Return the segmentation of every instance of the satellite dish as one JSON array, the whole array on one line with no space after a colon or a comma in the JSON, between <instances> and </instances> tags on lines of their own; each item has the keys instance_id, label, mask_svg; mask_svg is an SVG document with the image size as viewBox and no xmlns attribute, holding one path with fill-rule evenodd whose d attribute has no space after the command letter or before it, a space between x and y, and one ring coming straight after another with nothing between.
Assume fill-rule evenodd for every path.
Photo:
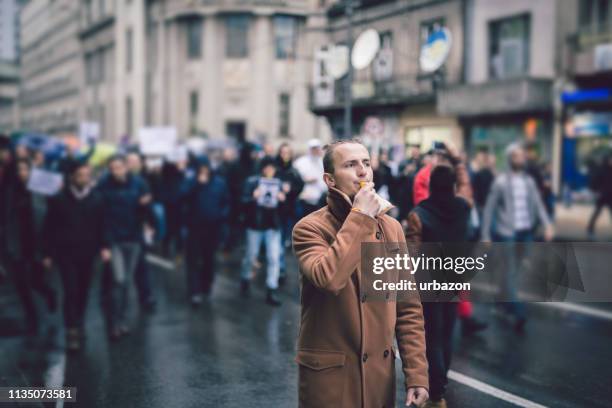
<instances>
[{"instance_id":1,"label":"satellite dish","mask_svg":"<svg viewBox=\"0 0 612 408\"><path fill-rule=\"evenodd\" d=\"M349 51L347 46L343 45L335 45L329 49L327 58L326 63L326 67L329 74L336 80L341 78L347 73L348 69Z\"/></svg>"},{"instance_id":2,"label":"satellite dish","mask_svg":"<svg viewBox=\"0 0 612 408\"><path fill-rule=\"evenodd\" d=\"M358 70L366 68L375 58L380 48L380 37L378 33L375 29L368 29L360 34L354 44L351 55L351 62L353 67Z\"/></svg>"}]
</instances>

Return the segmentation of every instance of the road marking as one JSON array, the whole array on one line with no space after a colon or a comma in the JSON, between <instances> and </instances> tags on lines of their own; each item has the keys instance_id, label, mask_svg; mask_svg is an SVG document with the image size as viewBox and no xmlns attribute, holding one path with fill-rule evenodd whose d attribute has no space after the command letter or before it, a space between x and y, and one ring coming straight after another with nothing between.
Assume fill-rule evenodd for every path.
<instances>
[{"instance_id":1,"label":"road marking","mask_svg":"<svg viewBox=\"0 0 612 408\"><path fill-rule=\"evenodd\" d=\"M562 302L538 302L537 305L564 310L565 311L573 312L607 320L612 320L612 312L601 309L591 307L569 302L568 303Z\"/></svg>"},{"instance_id":2,"label":"road marking","mask_svg":"<svg viewBox=\"0 0 612 408\"><path fill-rule=\"evenodd\" d=\"M529 301L528 294L520 292L521 297L527 300L527 303L566 311L585 315L606 320L612 321L612 312L605 310L571 302L542 302L534 300ZM472 287L487 293L497 293L494 285L479 283L474 283Z\"/></svg>"},{"instance_id":3,"label":"road marking","mask_svg":"<svg viewBox=\"0 0 612 408\"><path fill-rule=\"evenodd\" d=\"M171 261L156 255L151 254L147 254L146 259L149 262L153 264L169 270L174 270L175 268L175 264Z\"/></svg>"},{"instance_id":4,"label":"road marking","mask_svg":"<svg viewBox=\"0 0 612 408\"><path fill-rule=\"evenodd\" d=\"M518 406L528 408L546 408L546 406L542 405L507 392L460 373L450 369L448 373L448 378L484 393Z\"/></svg>"}]
</instances>

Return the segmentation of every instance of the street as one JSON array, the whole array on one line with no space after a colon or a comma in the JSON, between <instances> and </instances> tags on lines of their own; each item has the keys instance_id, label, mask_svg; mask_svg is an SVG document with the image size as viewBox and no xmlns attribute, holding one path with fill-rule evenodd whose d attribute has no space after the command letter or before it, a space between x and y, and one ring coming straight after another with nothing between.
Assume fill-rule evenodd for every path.
<instances>
[{"instance_id":1,"label":"street","mask_svg":"<svg viewBox=\"0 0 612 408\"><path fill-rule=\"evenodd\" d=\"M264 303L263 281L248 300L239 298L236 277L241 256L237 253L226 261L220 258L212 298L194 311L185 298L185 274L166 259L149 255L149 263L157 280L160 300L156 314L137 314L135 303L132 308L134 321L133 332L118 343L109 343L99 308L97 279L89 302L86 345L80 354L65 354L62 343L61 322L57 312L47 320L46 336L36 345L26 344L20 337L0 336L0 386L72 386L77 388L77 403L69 406L90 407L292 407L297 405L297 367L293 360L299 321L299 301L294 257L288 257L293 274L284 291L282 308L271 308ZM455 354L451 368L447 401L455 407L577 407L607 407L606 397L612 370L609 365L612 355L609 343L612 333L612 312L609 305L595 304L566 307L553 304L529 304L529 320L525 335L516 334L496 316L491 305L478 305L475 312L490 323L490 327L481 334L464 339L456 329ZM402 387L402 374L397 360L398 407L405 397ZM20 313L16 302L14 313Z\"/></svg>"}]
</instances>

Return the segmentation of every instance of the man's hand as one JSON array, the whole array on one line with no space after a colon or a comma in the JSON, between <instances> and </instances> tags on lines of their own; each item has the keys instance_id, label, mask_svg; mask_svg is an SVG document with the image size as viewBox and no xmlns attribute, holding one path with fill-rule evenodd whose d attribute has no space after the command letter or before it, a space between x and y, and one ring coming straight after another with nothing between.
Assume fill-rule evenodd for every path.
<instances>
[{"instance_id":1,"label":"man's hand","mask_svg":"<svg viewBox=\"0 0 612 408\"><path fill-rule=\"evenodd\" d=\"M283 192L279 192L277 196L278 200L278 201L283 202L286 200L286 196Z\"/></svg>"},{"instance_id":2,"label":"man's hand","mask_svg":"<svg viewBox=\"0 0 612 408\"><path fill-rule=\"evenodd\" d=\"M554 236L554 228L552 224L545 226L544 235L544 239L546 242L550 242L553 240Z\"/></svg>"},{"instance_id":3,"label":"man's hand","mask_svg":"<svg viewBox=\"0 0 612 408\"><path fill-rule=\"evenodd\" d=\"M414 404L418 407L422 407L427 400L428 400L429 396L428 392L425 388L421 387L410 387L407 391L406 407L411 405L409 404Z\"/></svg>"},{"instance_id":4,"label":"man's hand","mask_svg":"<svg viewBox=\"0 0 612 408\"><path fill-rule=\"evenodd\" d=\"M108 262L111 260L112 256L112 254L110 250L106 248L102 249L100 254L103 262Z\"/></svg>"},{"instance_id":5,"label":"man's hand","mask_svg":"<svg viewBox=\"0 0 612 408\"><path fill-rule=\"evenodd\" d=\"M254 199L258 199L261 194L261 191L259 187L257 187L253 192L253 197Z\"/></svg>"},{"instance_id":6,"label":"man's hand","mask_svg":"<svg viewBox=\"0 0 612 408\"><path fill-rule=\"evenodd\" d=\"M361 212L374 218L380 212L381 208L380 204L377 198L374 189L374 183L368 182L364 187L359 190L354 199L353 204L353 208L357 209Z\"/></svg>"}]
</instances>

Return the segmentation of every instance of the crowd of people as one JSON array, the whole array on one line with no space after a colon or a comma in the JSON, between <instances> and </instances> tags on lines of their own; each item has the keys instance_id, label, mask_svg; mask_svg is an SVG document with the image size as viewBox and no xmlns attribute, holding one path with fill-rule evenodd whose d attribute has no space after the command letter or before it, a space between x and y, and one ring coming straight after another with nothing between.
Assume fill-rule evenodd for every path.
<instances>
[{"instance_id":1,"label":"crowd of people","mask_svg":"<svg viewBox=\"0 0 612 408\"><path fill-rule=\"evenodd\" d=\"M68 350L80 350L84 337L86 309L97 260L103 261L102 300L109 338L115 341L130 332L128 315L131 284L135 285L142 310L155 311L157 288L146 260L147 252L156 251L168 257L184 257L187 282L187 301L196 307L209 298L214 286L216 254L244 250L236 290L242 297L250 297L254 271L265 265L266 304L281 306L280 288L289 279L297 279L297 271L288 270L286 258L290 254L292 229L298 220L326 205L327 186L324 180L323 146L316 138L308 142L306 154L295 159L292 146L284 142L276 150L270 143L259 147L247 142L176 160L145 157L135 147L110 157L102 168L94 168L88 163L95 145L85 154L69 153L51 163L42 153L23 146L17 141L2 136L0 140L0 249L2 270L11 278L24 311L27 333L35 336L40 325L33 297L41 295L50 311L62 304ZM409 146L407 156L398 163L381 150L370 161L376 192L396 206L389 214L401 221L407 241L475 241L528 242L536 239L536 227L542 226L544 240L553 239L554 200L549 178L533 146L511 145L506 149L507 166L498 174L494 156L485 148L479 148L471 161L450 146L437 142L430 151L422 152L419 145ZM442 400L450 358L450 336L458 316L465 335L485 329L488 325L474 316L471 303L466 297L458 304L424 304L432 399ZM34 168L52 168L65 176L62 189L54 196L44 196L28 187L31 174ZM516 331L523 331L526 321L525 310L519 301L504 303ZM47 278L51 269L56 269L61 277L63 297L61 301ZM518 299L511 271L504 286L507 298ZM509 263L517 258L508 254Z\"/></svg>"}]
</instances>

